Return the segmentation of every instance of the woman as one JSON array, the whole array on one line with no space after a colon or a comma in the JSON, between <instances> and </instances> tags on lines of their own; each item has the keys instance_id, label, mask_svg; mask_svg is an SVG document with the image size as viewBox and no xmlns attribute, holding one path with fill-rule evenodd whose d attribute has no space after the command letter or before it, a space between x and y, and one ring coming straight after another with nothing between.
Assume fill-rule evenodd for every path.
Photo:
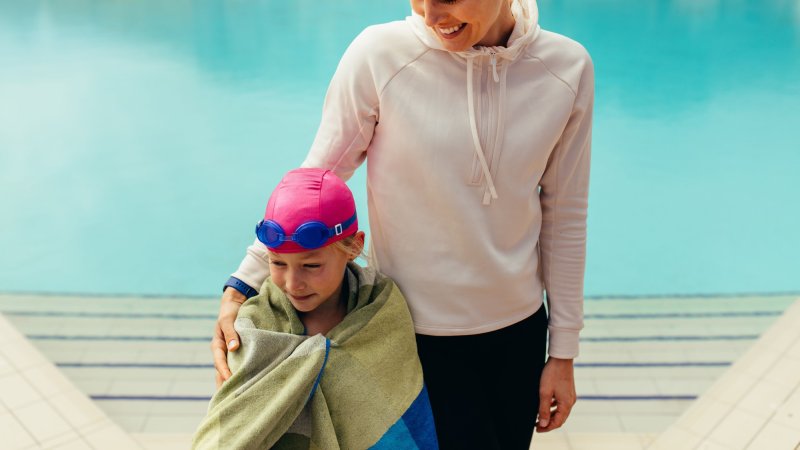
<instances>
[{"instance_id":1,"label":"woman","mask_svg":"<svg viewBox=\"0 0 800 450\"><path fill-rule=\"evenodd\" d=\"M528 448L534 427L543 433L562 426L576 399L572 361L578 352L578 334L582 327L583 281L593 93L593 68L586 50L574 41L539 28L535 0L412 0L413 15L404 21L369 27L354 40L343 56L327 93L321 124L304 166L330 169L346 180L366 158L372 263L397 282L408 301L417 334L417 342L441 448ZM256 241L225 288L213 347L219 382L230 376L224 353L239 346L232 323L239 305L268 275L266 249ZM549 321L543 305L546 287Z\"/></svg>"}]
</instances>

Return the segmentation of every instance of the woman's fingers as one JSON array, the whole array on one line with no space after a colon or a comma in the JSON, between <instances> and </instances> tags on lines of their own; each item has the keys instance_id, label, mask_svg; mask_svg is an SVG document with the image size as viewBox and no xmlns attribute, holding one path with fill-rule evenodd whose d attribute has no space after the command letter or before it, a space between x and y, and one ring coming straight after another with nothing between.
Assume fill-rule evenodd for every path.
<instances>
[{"instance_id":1,"label":"woman's fingers","mask_svg":"<svg viewBox=\"0 0 800 450\"><path fill-rule=\"evenodd\" d=\"M566 421L571 411L571 405L566 403L562 403L556 402L555 412L551 415L551 422L548 427L548 431L556 429L562 426Z\"/></svg>"},{"instance_id":2,"label":"woman's fingers","mask_svg":"<svg viewBox=\"0 0 800 450\"><path fill-rule=\"evenodd\" d=\"M214 337L212 338L211 345L211 349L214 363L217 375L218 388L222 381L225 381L232 375L227 363L227 348L225 338L219 323L218 322L215 327Z\"/></svg>"},{"instance_id":3,"label":"woman's fingers","mask_svg":"<svg viewBox=\"0 0 800 450\"><path fill-rule=\"evenodd\" d=\"M236 351L239 347L239 337L234 327L234 323L236 315L240 306L239 304L234 304L229 308L236 308L231 311L228 311L224 313L221 311L217 324L218 329L221 331L223 344L227 351Z\"/></svg>"},{"instance_id":4,"label":"woman's fingers","mask_svg":"<svg viewBox=\"0 0 800 450\"><path fill-rule=\"evenodd\" d=\"M548 390L540 391L540 397L537 427L537 431L546 431L549 426L552 412L555 405L552 392Z\"/></svg>"},{"instance_id":5,"label":"woman's fingers","mask_svg":"<svg viewBox=\"0 0 800 450\"><path fill-rule=\"evenodd\" d=\"M540 383L540 399L539 418L536 428L536 432L547 432L561 427L567 419L576 400L573 363L569 360L550 358L544 368Z\"/></svg>"},{"instance_id":6,"label":"woman's fingers","mask_svg":"<svg viewBox=\"0 0 800 450\"><path fill-rule=\"evenodd\" d=\"M239 347L239 337L234 327L234 322L241 305L246 299L246 297L234 289L229 288L224 291L221 301L219 317L215 326L214 335L211 342L211 347L215 368L217 372L217 380L218 386L224 381L231 377L231 373L227 361L227 355L228 351L236 351Z\"/></svg>"},{"instance_id":7,"label":"woman's fingers","mask_svg":"<svg viewBox=\"0 0 800 450\"><path fill-rule=\"evenodd\" d=\"M219 372L216 372L215 375L216 388L217 390L221 387L225 380L222 377Z\"/></svg>"},{"instance_id":8,"label":"woman's fingers","mask_svg":"<svg viewBox=\"0 0 800 450\"><path fill-rule=\"evenodd\" d=\"M572 409L568 403L561 403L556 400L558 399L553 399L550 407L546 408L547 412L543 415L547 420L543 422L542 408L540 407L539 421L537 422L536 431L541 433L551 431L561 427L566 421Z\"/></svg>"}]
</instances>

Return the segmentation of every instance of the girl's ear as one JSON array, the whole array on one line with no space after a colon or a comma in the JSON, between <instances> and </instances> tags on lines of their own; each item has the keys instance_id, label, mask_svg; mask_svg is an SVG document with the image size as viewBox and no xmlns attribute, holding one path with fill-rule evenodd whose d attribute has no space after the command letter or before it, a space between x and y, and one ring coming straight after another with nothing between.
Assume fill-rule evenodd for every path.
<instances>
[{"instance_id":1,"label":"girl's ear","mask_svg":"<svg viewBox=\"0 0 800 450\"><path fill-rule=\"evenodd\" d=\"M351 261L355 260L358 256L362 254L364 248L365 242L365 233L362 231L358 231L354 236L353 246L351 255L349 259Z\"/></svg>"}]
</instances>

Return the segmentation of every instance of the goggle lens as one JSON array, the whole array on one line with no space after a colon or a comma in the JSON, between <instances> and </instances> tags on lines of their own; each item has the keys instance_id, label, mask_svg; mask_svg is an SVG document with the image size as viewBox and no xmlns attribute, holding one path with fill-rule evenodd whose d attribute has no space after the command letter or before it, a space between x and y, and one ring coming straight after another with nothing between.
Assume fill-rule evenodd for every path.
<instances>
[{"instance_id":1,"label":"goggle lens","mask_svg":"<svg viewBox=\"0 0 800 450\"><path fill-rule=\"evenodd\" d=\"M259 240L269 247L278 247L285 239L285 234L280 226L276 223L272 221L262 221L256 226L256 233Z\"/></svg>"},{"instance_id":2,"label":"goggle lens","mask_svg":"<svg viewBox=\"0 0 800 450\"><path fill-rule=\"evenodd\" d=\"M300 226L293 237L295 241L301 246L308 249L312 249L320 247L327 241L329 234L327 226L320 222L309 222Z\"/></svg>"}]
</instances>

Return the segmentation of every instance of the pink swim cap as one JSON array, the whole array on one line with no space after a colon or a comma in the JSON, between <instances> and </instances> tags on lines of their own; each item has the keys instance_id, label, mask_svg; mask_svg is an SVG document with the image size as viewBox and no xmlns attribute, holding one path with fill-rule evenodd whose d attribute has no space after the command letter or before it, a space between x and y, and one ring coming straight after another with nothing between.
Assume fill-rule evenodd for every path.
<instances>
[{"instance_id":1,"label":"pink swim cap","mask_svg":"<svg viewBox=\"0 0 800 450\"><path fill-rule=\"evenodd\" d=\"M355 203L351 192L345 183L331 171L312 168L303 168L290 171L286 174L270 196L263 220L257 227L257 237L272 251L278 253L294 253L308 251L326 246L350 236L358 231Z\"/></svg>"}]
</instances>

